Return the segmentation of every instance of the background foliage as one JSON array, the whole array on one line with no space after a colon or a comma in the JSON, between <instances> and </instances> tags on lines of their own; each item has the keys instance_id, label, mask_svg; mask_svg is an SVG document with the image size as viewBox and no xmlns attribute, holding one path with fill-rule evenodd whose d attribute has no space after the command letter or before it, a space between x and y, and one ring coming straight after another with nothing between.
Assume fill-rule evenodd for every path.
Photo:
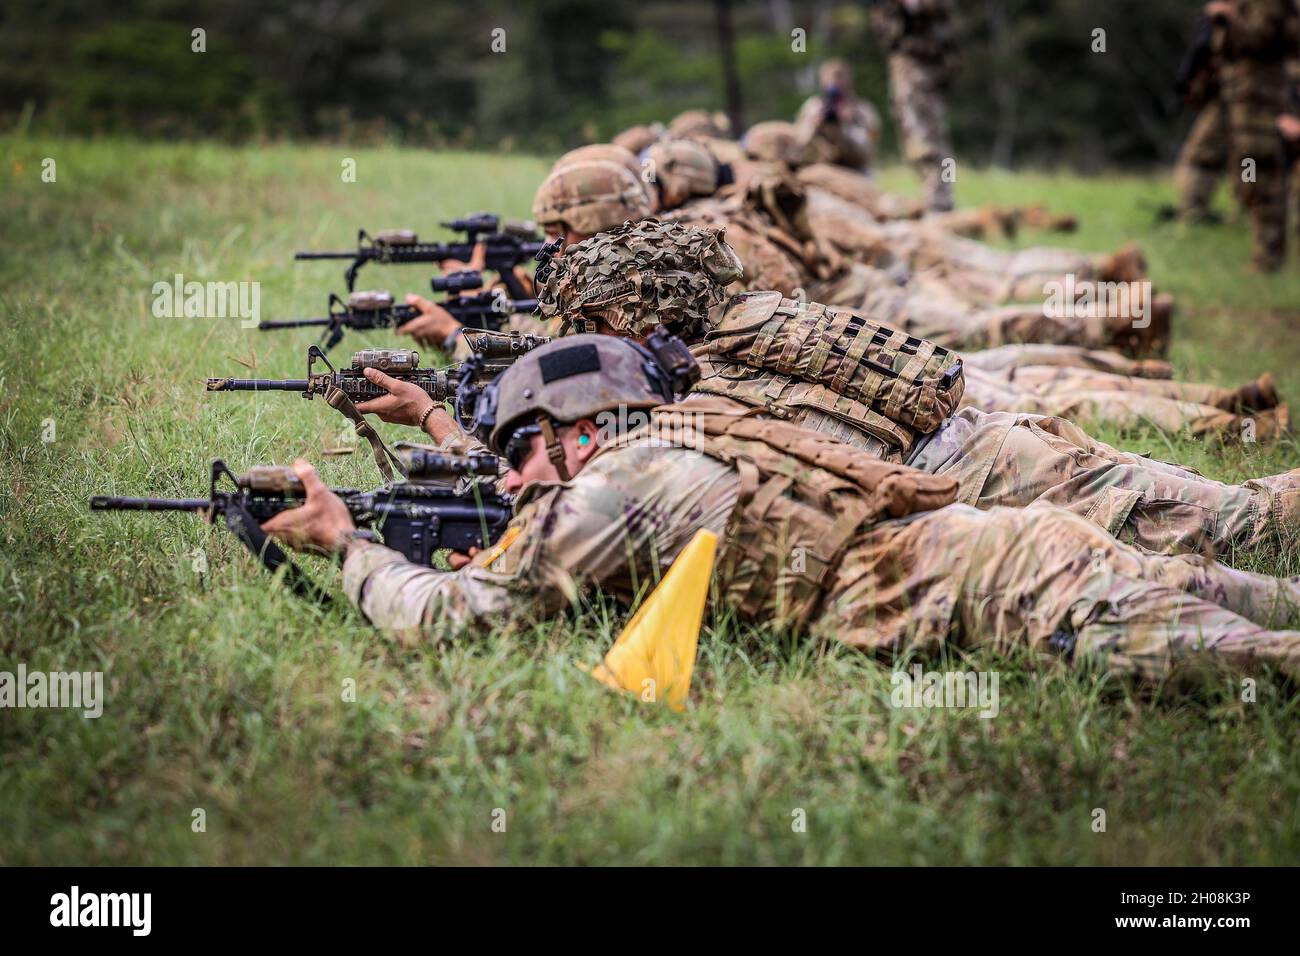
<instances>
[{"instance_id":1,"label":"background foliage","mask_svg":"<svg viewBox=\"0 0 1300 956\"><path fill-rule=\"evenodd\" d=\"M0 119L55 131L257 140L304 137L545 152L605 137L632 123L668 119L685 108L724 106L715 3L623 0L482 0L473 4L403 0L326 0L269 4L261 0L10 0L0 8ZM977 163L1103 165L1169 161L1190 118L1178 113L1172 91L1174 73L1193 24L1197 4L1174 0L961 0L958 27L964 57L950 98L957 154ZM842 55L856 65L860 89L886 113L884 66L863 3L770 0L732 4L745 124L791 115L812 87L815 62L828 54ZM191 53L191 29L207 30L207 53ZM791 52L791 30L806 30L807 54ZM505 29L506 52L491 53L492 30ZM1106 53L1091 52L1095 29L1105 29Z\"/></svg>"}]
</instances>

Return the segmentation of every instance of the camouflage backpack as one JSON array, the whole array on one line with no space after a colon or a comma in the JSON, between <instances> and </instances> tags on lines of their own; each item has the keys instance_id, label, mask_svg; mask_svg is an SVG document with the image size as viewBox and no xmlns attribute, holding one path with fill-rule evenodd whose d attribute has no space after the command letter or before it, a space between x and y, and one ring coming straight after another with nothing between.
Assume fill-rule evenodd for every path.
<instances>
[{"instance_id":1,"label":"camouflage backpack","mask_svg":"<svg viewBox=\"0 0 1300 956\"><path fill-rule=\"evenodd\" d=\"M651 410L649 424L621 436L597 452L597 457L617 447L672 437L672 441L734 466L740 479L739 496L717 554L716 570L719 591L724 601L750 618L793 629L804 625L818 609L845 552L859 534L876 522L941 507L955 500L958 486L954 479L879 460L858 449L787 423L758 417L757 409L717 398L695 398Z\"/></svg>"},{"instance_id":2,"label":"camouflage backpack","mask_svg":"<svg viewBox=\"0 0 1300 956\"><path fill-rule=\"evenodd\" d=\"M962 366L959 356L930 342L884 327L850 310L785 299L777 292L752 292L734 296L719 315L711 319L709 331L691 350L701 367L701 379L694 391L725 396L765 409L780 418L798 420L803 412L819 412L864 431L905 456L918 437L934 430L957 409L965 387Z\"/></svg>"}]
</instances>

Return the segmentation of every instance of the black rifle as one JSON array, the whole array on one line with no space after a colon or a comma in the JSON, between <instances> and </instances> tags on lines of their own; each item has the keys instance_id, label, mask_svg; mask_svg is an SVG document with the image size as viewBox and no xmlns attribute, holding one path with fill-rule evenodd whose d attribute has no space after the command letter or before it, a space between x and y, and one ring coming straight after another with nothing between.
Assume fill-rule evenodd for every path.
<instances>
[{"instance_id":1,"label":"black rifle","mask_svg":"<svg viewBox=\"0 0 1300 956\"><path fill-rule=\"evenodd\" d=\"M357 433L370 444L380 471L390 481L393 477L390 461L401 469L401 465L383 443L375 430L355 408L355 404L387 395L387 391L365 378L364 369L375 368L394 378L416 384L436 403L456 401L458 418L467 423L471 412L463 408L459 393L463 386L475 393L498 376L520 356L549 341L549 337L516 332L473 331L466 329L464 334L473 354L466 362L440 369L420 369L418 352L404 349L368 349L353 353L351 367L336 369L317 345L309 346L307 353L307 378L301 379L270 380L211 377L205 387L210 391L293 391L310 400L319 395L353 423ZM329 371L316 371L316 361L323 362Z\"/></svg>"},{"instance_id":2,"label":"black rifle","mask_svg":"<svg viewBox=\"0 0 1300 956\"><path fill-rule=\"evenodd\" d=\"M444 548L462 552L492 545L512 518L512 498L497 493L493 482L498 473L498 460L492 455L459 456L443 454L426 446L398 445L409 479L390 483L369 493L351 489L335 489L361 530L359 536L373 540L377 531L383 543L421 566L430 566L435 552ZM257 466L237 477L220 459L212 462L208 498L172 499L95 496L89 502L91 510L188 511L222 516L228 528L271 572L285 566L286 581L297 595L327 604L329 599L259 527L274 515L301 505L306 498L302 483L289 467ZM218 488L221 478L229 479L229 488Z\"/></svg>"},{"instance_id":3,"label":"black rifle","mask_svg":"<svg viewBox=\"0 0 1300 956\"><path fill-rule=\"evenodd\" d=\"M832 86L823 91L822 98L822 118L824 122L837 123L839 119L839 111L844 99L844 91L838 86Z\"/></svg>"},{"instance_id":4,"label":"black rifle","mask_svg":"<svg viewBox=\"0 0 1300 956\"><path fill-rule=\"evenodd\" d=\"M470 262L477 243L482 242L486 245L485 268L496 272L512 298L523 299L527 294L512 270L536 256L545 242L532 223L502 220L493 214L481 213L441 225L466 235L465 241L449 243L420 242L415 232L408 230L387 230L370 237L365 230L359 230L357 250L347 252L296 252L296 260L349 259L353 261L344 274L348 291L353 291L358 270L369 261L389 264L438 263L449 259Z\"/></svg>"},{"instance_id":5,"label":"black rifle","mask_svg":"<svg viewBox=\"0 0 1300 956\"><path fill-rule=\"evenodd\" d=\"M309 319L259 322L258 328L263 331L307 327L326 327L321 339L322 351L327 352L340 341L348 329L360 331L400 326L421 314L415 306L396 303L390 292L383 290L351 292L346 302L336 294L329 295L329 316ZM503 290L485 290L475 295L459 295L464 291L482 288L482 274L475 270L464 270L432 279L431 285L434 292L448 292L448 298L436 303L449 311L466 328L495 330L501 328L509 314L534 312L538 306L535 299L509 299Z\"/></svg>"},{"instance_id":6,"label":"black rifle","mask_svg":"<svg viewBox=\"0 0 1300 956\"><path fill-rule=\"evenodd\" d=\"M368 349L353 353L351 368L336 369L317 345L311 345L307 352L307 377L303 379L271 380L210 377L206 385L207 391L295 391L310 400L318 395L352 422L358 435L366 439L370 445L381 473L389 481L394 477L390 461L401 471L402 464L385 445L373 427L356 409L355 404L388 395L382 387L371 382L363 375L366 368L374 368L397 379L414 383L424 390L434 402L443 403L455 395L454 369L419 369L419 352L405 349ZM318 359L329 369L319 372L315 370Z\"/></svg>"},{"instance_id":7,"label":"black rifle","mask_svg":"<svg viewBox=\"0 0 1300 956\"><path fill-rule=\"evenodd\" d=\"M1198 17L1191 42L1184 54L1176 74L1175 91L1179 101L1194 108L1199 108L1214 97L1217 85L1214 77L1213 54L1213 36L1216 20L1202 15Z\"/></svg>"}]
</instances>

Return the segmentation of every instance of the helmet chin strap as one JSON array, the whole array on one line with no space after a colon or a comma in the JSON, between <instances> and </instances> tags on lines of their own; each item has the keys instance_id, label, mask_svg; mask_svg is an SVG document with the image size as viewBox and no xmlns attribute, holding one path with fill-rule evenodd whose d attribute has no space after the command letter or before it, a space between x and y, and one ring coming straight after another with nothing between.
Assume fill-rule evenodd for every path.
<instances>
[{"instance_id":1,"label":"helmet chin strap","mask_svg":"<svg viewBox=\"0 0 1300 956\"><path fill-rule=\"evenodd\" d=\"M561 481L566 482L571 480L566 463L564 449L558 440L550 418L543 416L538 423L542 435L546 446L547 454Z\"/></svg>"}]
</instances>

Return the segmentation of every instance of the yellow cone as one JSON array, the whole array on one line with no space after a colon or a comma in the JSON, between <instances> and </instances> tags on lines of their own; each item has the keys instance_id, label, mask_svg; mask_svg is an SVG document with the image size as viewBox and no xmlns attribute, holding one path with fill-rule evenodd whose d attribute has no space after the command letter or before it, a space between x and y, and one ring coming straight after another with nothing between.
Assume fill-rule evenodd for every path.
<instances>
[{"instance_id":1,"label":"yellow cone","mask_svg":"<svg viewBox=\"0 0 1300 956\"><path fill-rule=\"evenodd\" d=\"M718 536L702 528L675 560L659 584L627 625L600 665L590 670L591 676L613 689L631 691L647 701L664 700L675 711L682 711L689 693Z\"/></svg>"}]
</instances>

